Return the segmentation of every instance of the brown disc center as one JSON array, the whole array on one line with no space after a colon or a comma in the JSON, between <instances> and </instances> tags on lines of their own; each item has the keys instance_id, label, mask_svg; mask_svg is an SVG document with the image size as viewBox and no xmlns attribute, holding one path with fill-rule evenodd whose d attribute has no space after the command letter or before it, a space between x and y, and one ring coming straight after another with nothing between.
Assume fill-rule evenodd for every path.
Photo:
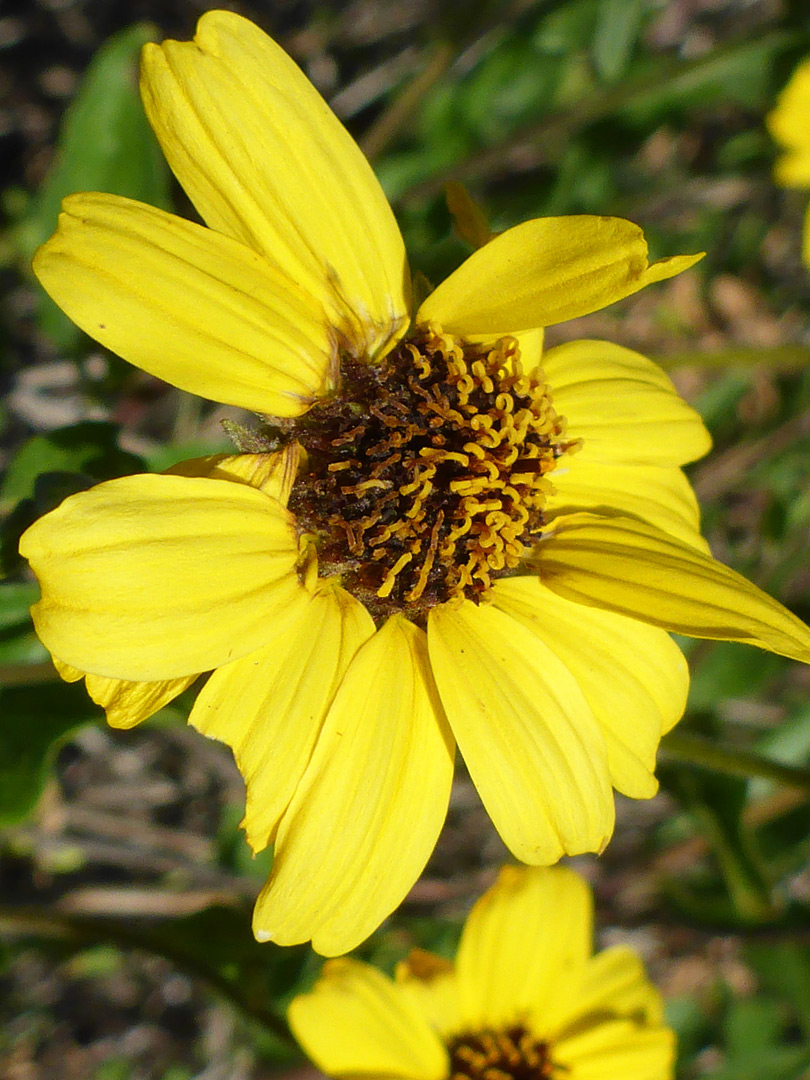
<instances>
[{"instance_id":1,"label":"brown disc center","mask_svg":"<svg viewBox=\"0 0 810 1080\"><path fill-rule=\"evenodd\" d=\"M461 1035L453 1040L448 1047L450 1062L450 1080L550 1080L555 1070L549 1055L547 1043L536 1040L524 1026L517 1025L503 1030L484 1030L478 1033Z\"/></svg>"},{"instance_id":2,"label":"brown disc center","mask_svg":"<svg viewBox=\"0 0 810 1080\"><path fill-rule=\"evenodd\" d=\"M473 344L430 327L419 330L374 367L344 359L338 395L318 403L292 429L307 453L307 465L288 504L304 527L317 537L321 573L340 575L346 588L363 601L376 618L402 609L418 620L429 608L459 595L478 601L494 578L514 570L543 525L542 509L552 486L547 478L560 456L576 444L565 436L565 422L555 411L540 373L524 374L517 340L507 337L487 345Z\"/></svg>"}]
</instances>

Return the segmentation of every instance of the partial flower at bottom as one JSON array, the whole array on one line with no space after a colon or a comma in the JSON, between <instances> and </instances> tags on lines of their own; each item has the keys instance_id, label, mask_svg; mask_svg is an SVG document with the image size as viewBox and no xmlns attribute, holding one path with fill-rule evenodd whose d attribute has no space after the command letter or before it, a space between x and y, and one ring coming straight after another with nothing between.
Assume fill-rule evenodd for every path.
<instances>
[{"instance_id":1,"label":"partial flower at bottom","mask_svg":"<svg viewBox=\"0 0 810 1080\"><path fill-rule=\"evenodd\" d=\"M327 962L312 991L294 998L289 1010L290 1026L304 1050L324 1073L339 1080L361 1077L396 1077L405 1080L653 1080L668 1080L673 1076L675 1040L672 1031L664 1025L661 997L648 981L639 957L628 947L614 946L592 956L592 900L587 884L568 868L503 868L495 885L476 903L464 927L455 964L419 950L398 966L394 982L370 965L346 958Z\"/></svg>"},{"instance_id":2,"label":"partial flower at bottom","mask_svg":"<svg viewBox=\"0 0 810 1080\"><path fill-rule=\"evenodd\" d=\"M147 46L141 79L145 105L167 157L209 228L115 196L83 193L66 199L58 231L38 253L34 268L51 295L86 331L127 359L184 389L263 414L252 452L186 463L163 475L126 476L72 497L29 529L20 543L43 589L34 624L65 678L85 681L115 727L132 727L207 673L189 723L231 746L247 787L245 834L254 851L274 844L274 867L255 909L255 934L285 945L308 940L327 956L353 949L404 899L434 849L447 809L457 745L494 824L517 859L536 866L606 846L614 826L613 789L640 799L656 793L655 759L660 737L682 716L688 687L687 665L668 632L742 641L810 661L810 631L787 610L711 557L700 534L697 501L680 467L707 452L710 440L700 419L651 360L608 342L576 341L543 351L543 327L601 307L692 266L694 256L649 262L642 230L618 218L578 217L531 220L488 240L415 308L400 232L367 161L293 62L254 25L229 12L208 12L193 41Z\"/></svg>"}]
</instances>

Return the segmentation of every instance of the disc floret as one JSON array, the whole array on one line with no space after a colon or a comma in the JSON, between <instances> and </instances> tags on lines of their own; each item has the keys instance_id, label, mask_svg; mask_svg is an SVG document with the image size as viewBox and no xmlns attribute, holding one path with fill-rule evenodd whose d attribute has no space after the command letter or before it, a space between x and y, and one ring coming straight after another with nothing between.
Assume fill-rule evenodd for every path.
<instances>
[{"instance_id":1,"label":"disc floret","mask_svg":"<svg viewBox=\"0 0 810 1080\"><path fill-rule=\"evenodd\" d=\"M542 509L552 488L548 476L561 455L576 445L565 434L565 420L556 413L541 372L524 373L518 340L510 336L482 345L445 333L434 324L418 329L375 367L344 358L338 394L317 404L295 427L295 436L307 452L308 463L289 504L304 528L317 534L321 572L341 574L345 585L378 616L402 609L417 618L430 607L458 596L478 601L497 577L515 570L543 524Z\"/></svg>"},{"instance_id":2,"label":"disc floret","mask_svg":"<svg viewBox=\"0 0 810 1080\"><path fill-rule=\"evenodd\" d=\"M474 1033L463 1034L453 1039L448 1047L450 1061L449 1080L550 1080L555 1071L546 1043L536 1039L528 1029L520 1024L501 1030L487 1029Z\"/></svg>"}]
</instances>

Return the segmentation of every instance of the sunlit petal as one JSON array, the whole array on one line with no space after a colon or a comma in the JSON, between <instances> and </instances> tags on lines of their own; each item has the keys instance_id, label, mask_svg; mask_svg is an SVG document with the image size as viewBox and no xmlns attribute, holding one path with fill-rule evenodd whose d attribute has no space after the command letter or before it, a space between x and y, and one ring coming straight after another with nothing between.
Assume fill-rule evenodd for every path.
<instances>
[{"instance_id":1,"label":"sunlit petal","mask_svg":"<svg viewBox=\"0 0 810 1080\"><path fill-rule=\"evenodd\" d=\"M409 306L409 280L402 239L387 201L366 159L315 89L285 52L252 23L228 11L208 11L199 21L194 42L167 41L144 48L141 87L147 113L171 167L208 225L263 254L318 301L342 334L359 347L362 338L372 354L406 324Z\"/></svg>"},{"instance_id":2,"label":"sunlit petal","mask_svg":"<svg viewBox=\"0 0 810 1080\"><path fill-rule=\"evenodd\" d=\"M278 830L273 873L256 906L253 928L258 938L289 945L311 938L315 949L326 955L337 955L356 946L399 904L427 862L446 814L453 768L452 744L427 660L424 634L401 616L394 616L356 653L335 696L309 764Z\"/></svg>"},{"instance_id":3,"label":"sunlit petal","mask_svg":"<svg viewBox=\"0 0 810 1080\"><path fill-rule=\"evenodd\" d=\"M472 255L425 299L417 315L420 322L435 320L447 331L463 334L503 334L544 327L598 310L654 282L673 276L693 265L701 256L676 257L649 264L647 243L639 226L620 218L589 216L536 218L501 233Z\"/></svg>"},{"instance_id":4,"label":"sunlit petal","mask_svg":"<svg viewBox=\"0 0 810 1080\"><path fill-rule=\"evenodd\" d=\"M493 603L536 634L569 669L596 717L606 742L611 781L624 795L645 799L655 794L658 786L653 774L660 735L671 728L683 715L689 686L688 667L681 651L665 631L642 622L566 600L552 592L534 577L513 577L497 582L493 589Z\"/></svg>"},{"instance_id":5,"label":"sunlit petal","mask_svg":"<svg viewBox=\"0 0 810 1080\"><path fill-rule=\"evenodd\" d=\"M365 608L342 589L327 587L319 589L300 618L284 633L263 648L215 671L200 693L188 721L205 734L229 744L248 788L244 824L248 843L257 852L272 841L280 817L286 809L307 764L325 716L337 688L355 652L375 632L372 620Z\"/></svg>"},{"instance_id":6,"label":"sunlit petal","mask_svg":"<svg viewBox=\"0 0 810 1080\"><path fill-rule=\"evenodd\" d=\"M569 670L535 634L494 606L467 601L442 604L429 613L428 630L431 662L447 716L474 783L498 831L512 852L524 862L537 865L555 863L562 855L601 850L612 832L614 811L604 736L583 694Z\"/></svg>"},{"instance_id":7,"label":"sunlit petal","mask_svg":"<svg viewBox=\"0 0 810 1080\"><path fill-rule=\"evenodd\" d=\"M650 360L628 349L604 341L575 341L558 346L544 354L541 366L548 380L556 409L567 419L569 435L582 440L591 458L616 463L670 465L682 465L705 454L711 448L711 439L698 413L678 395L669 377Z\"/></svg>"},{"instance_id":8,"label":"sunlit petal","mask_svg":"<svg viewBox=\"0 0 810 1080\"><path fill-rule=\"evenodd\" d=\"M810 662L810 629L789 611L736 572L704 554L645 523L625 518L598 518L586 513L557 521L554 533L540 543L532 560L543 582L551 589L570 600L630 616L674 632L704 638L745 642L805 662Z\"/></svg>"},{"instance_id":9,"label":"sunlit petal","mask_svg":"<svg viewBox=\"0 0 810 1080\"><path fill-rule=\"evenodd\" d=\"M148 682L179 678L217 667L262 646L275 635L280 621L294 617L306 594L295 573L299 545L292 517L277 501L248 486L211 479L163 475L137 475L113 480L71 497L32 526L22 537L20 548L39 579L43 597L31 610L39 636L54 655L81 671L112 678Z\"/></svg>"},{"instance_id":10,"label":"sunlit petal","mask_svg":"<svg viewBox=\"0 0 810 1080\"><path fill-rule=\"evenodd\" d=\"M321 306L294 282L244 245L201 226L140 203L110 195L82 194L65 199L57 233L35 255L34 270L45 288L64 311L91 336L133 364L185 390L224 403L281 416L296 416L305 411L333 378L337 345Z\"/></svg>"}]
</instances>

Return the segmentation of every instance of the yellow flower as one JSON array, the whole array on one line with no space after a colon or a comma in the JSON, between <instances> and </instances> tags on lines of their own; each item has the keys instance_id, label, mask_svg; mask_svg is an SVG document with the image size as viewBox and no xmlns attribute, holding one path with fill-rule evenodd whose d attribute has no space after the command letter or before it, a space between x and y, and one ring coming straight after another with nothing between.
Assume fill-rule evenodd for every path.
<instances>
[{"instance_id":1,"label":"yellow flower","mask_svg":"<svg viewBox=\"0 0 810 1080\"><path fill-rule=\"evenodd\" d=\"M592 957L592 899L587 885L572 870L504 867L495 885L476 903L464 927L455 964L419 950L397 968L395 982L370 966L347 958L328 961L312 991L292 1000L288 1021L303 1048L322 1072L339 1080L362 1076L395 1077L405 1080L591 1080L665 1080L673 1075L674 1035L663 1023L660 995L647 980L639 957L629 948L615 945Z\"/></svg>"},{"instance_id":2,"label":"yellow flower","mask_svg":"<svg viewBox=\"0 0 810 1080\"><path fill-rule=\"evenodd\" d=\"M26 532L21 545L43 587L34 622L65 678L81 679L116 727L135 725L208 671L189 722L231 746L247 784L246 834L254 851L275 844L274 869L254 912L257 936L286 944L308 940L329 956L354 948L402 900L426 863L445 818L457 743L488 812L513 854L532 865L604 847L614 827L613 787L632 797L651 797L657 742L682 714L689 680L684 658L666 631L743 641L810 660L810 631L786 610L710 557L699 533L697 502L679 467L707 451L709 435L660 369L642 356L606 342L570 342L541 355L542 326L596 309L693 263L691 256L648 265L646 243L635 224L612 218L573 217L528 221L492 239L426 298L411 320L407 264L399 231L367 162L306 79L278 47L249 22L229 12L204 15L194 42L146 46L143 98L167 157L209 228L118 197L89 193L68 198L58 232L37 255L35 269L51 295L89 333L127 359L187 390L268 415L262 452L190 462L168 475L127 476L70 498Z\"/></svg>"},{"instance_id":3,"label":"yellow flower","mask_svg":"<svg viewBox=\"0 0 810 1080\"><path fill-rule=\"evenodd\" d=\"M783 187L810 188L810 59L806 59L796 69L791 78L778 97L776 106L766 120L773 139L787 151L776 163L774 171L776 181ZM810 212L805 218L802 253L805 264L810 267Z\"/></svg>"}]
</instances>

